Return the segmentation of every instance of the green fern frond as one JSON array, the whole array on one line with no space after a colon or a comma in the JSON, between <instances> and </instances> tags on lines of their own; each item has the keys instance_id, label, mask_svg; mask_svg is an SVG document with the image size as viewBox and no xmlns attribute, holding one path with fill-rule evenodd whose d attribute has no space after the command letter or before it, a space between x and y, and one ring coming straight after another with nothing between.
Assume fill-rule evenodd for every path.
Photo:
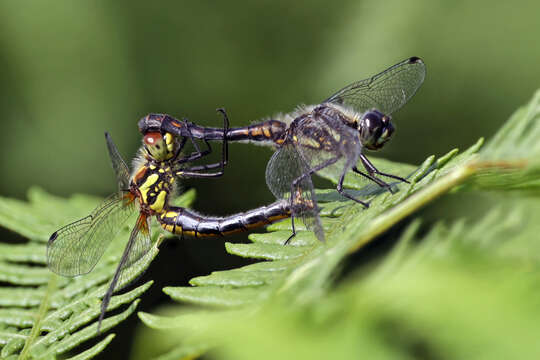
<instances>
[{"instance_id":1,"label":"green fern frond","mask_svg":"<svg viewBox=\"0 0 540 360\"><path fill-rule=\"evenodd\" d=\"M418 235L420 221L412 222L384 261L373 268L352 274L330 291L313 301L296 306L277 296L261 305L259 311L227 313L213 319L205 319L207 328L204 338L217 339L216 357L223 359L266 359L289 358L292 353L296 359L359 358L404 359L418 358L485 359L513 359L518 353L520 358L533 359L538 357L540 350L536 335L540 329L538 311L540 267L520 257L508 256L502 248L521 246L512 235L518 232L532 244L536 240L540 225L532 216L508 220L505 212L495 209L476 222L457 221L449 227L440 221L425 235ZM510 200L501 205L512 213L521 212L537 215L540 211L538 201L530 201L514 206Z\"/></svg>"},{"instance_id":2,"label":"green fern frond","mask_svg":"<svg viewBox=\"0 0 540 360\"><path fill-rule=\"evenodd\" d=\"M66 223L88 214L101 199L78 194L67 200L50 195L35 187L28 192L28 202L0 197L0 225L24 237L24 244L0 244L0 280L4 285L0 286L0 358L16 357L20 359L39 358L53 358L72 350L84 342L97 336L97 322L100 312L100 301L113 275L133 223L124 226L102 260L91 273L77 278L62 278L50 272L46 266L46 244L51 233ZM124 308L121 312L104 320L100 331L105 332L125 319L136 310L139 297L152 285L151 281L125 293L113 296L108 310ZM132 276L124 282L129 282L144 272L158 252L156 245L150 253L133 265L134 269ZM74 359L89 359L104 349L115 335L111 334L92 347L78 354ZM194 192L189 192L179 199L183 205L188 205L194 197ZM159 232L153 231L155 241Z\"/></svg>"},{"instance_id":3,"label":"green fern frond","mask_svg":"<svg viewBox=\"0 0 540 360\"><path fill-rule=\"evenodd\" d=\"M440 196L451 191L474 191L478 189L497 191L509 185L509 177L513 187L533 192L538 189L538 182L540 147L534 140L540 138L539 114L540 91L527 106L519 110L490 142L482 150L483 138L461 154L455 149L440 157L430 156L418 167L381 160L374 161L377 167L386 172L407 176L411 184L393 184L399 190L395 195L358 181L358 177L347 176L346 185L356 190L351 193L371 202L369 209L342 199L333 191L318 192L318 199L323 209L321 213L328 240L326 244L319 244L310 232L300 231L287 247L281 245L290 233L290 220L268 226L269 234L250 234L251 244L226 244L227 251L235 255L268 261L192 279L190 287L168 287L163 290L174 300L197 305L176 315L155 315L139 312L139 317L152 329L167 330L167 346L155 351L165 358L179 353L195 355L200 353L201 346L208 348L218 344L226 344L231 358L254 358L254 353L248 351L250 342L262 347L263 358L278 358L293 349L284 345L282 349L275 348L275 343L287 343L287 337L294 338L298 345L306 345L306 354L316 355L318 349L327 345L326 350L334 350L333 357L342 350L338 338L324 339L325 330L316 324L302 325L302 321L316 321L316 314L327 309L348 309L335 302L328 289L334 286L333 278L349 255L356 252L397 223ZM362 341L355 345L367 355L370 348L379 353L405 356L400 349L372 347L382 342L373 331L369 313L356 304L351 304L359 316L352 325L345 314L339 314L345 326L356 326L358 322L367 321L366 327L360 326ZM402 262L412 261L422 253L421 249L412 251L408 248L416 228L411 228L386 264L379 266L389 274L404 272ZM501 237L498 232L507 224L502 217L491 214L475 227L464 230L475 245L482 239L481 235L489 230L494 239ZM427 250L432 243L450 244L448 237L463 238L458 224L442 232L443 223L436 225L424 241ZM368 287L362 283L339 291L336 297L350 304L345 295ZM381 272L364 283L378 285ZM322 174L335 182L335 174ZM257 323L257 330L245 324ZM150 336L151 330L142 330L145 336ZM360 304L364 304L359 295L354 295ZM290 331L298 326L300 334ZM296 346L295 354L305 348ZM380 286L379 292L387 291L385 286ZM402 281L415 281L395 276ZM410 277L423 275L421 271ZM360 334L354 331L356 341ZM351 335L340 332L345 338ZM189 349L199 349L190 354ZM307 315L313 313L315 320ZM421 270L430 272L430 267ZM252 336L246 334L253 330Z\"/></svg>"}]
</instances>

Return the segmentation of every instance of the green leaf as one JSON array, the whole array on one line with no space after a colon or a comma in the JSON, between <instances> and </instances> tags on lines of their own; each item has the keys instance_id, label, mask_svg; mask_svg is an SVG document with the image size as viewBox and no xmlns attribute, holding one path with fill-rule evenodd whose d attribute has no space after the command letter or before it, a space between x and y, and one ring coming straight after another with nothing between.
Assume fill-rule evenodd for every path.
<instances>
[{"instance_id":1,"label":"green leaf","mask_svg":"<svg viewBox=\"0 0 540 360\"><path fill-rule=\"evenodd\" d=\"M497 266L509 260L503 252L513 248L506 229L523 233L522 242L512 256L526 256L531 237L539 228L531 229L531 222L516 221L519 217L493 211L477 224L465 227L461 221L448 228L442 223L435 225L418 248L412 245L419 222L413 223L391 255L371 273L352 276L348 285L335 287L336 276L351 253L357 252L405 218L444 194L451 192L493 191L518 189L534 194L538 189L540 146L536 139L540 138L539 114L540 91L528 105L518 111L483 149L483 138L462 153L455 149L442 156L429 156L419 167L376 159L375 163L381 171L407 177L411 184L395 183L396 194L387 193L371 183L367 185L357 176L347 175L346 182L350 193L371 204L368 209L340 197L334 190L317 192L327 239L325 244L317 243L311 233L303 231L287 246L281 246L290 233L290 220L268 226L269 233L250 235L251 244L225 244L230 254L269 261L191 279L191 287L170 287L163 289L173 300L199 305L179 316L139 314L144 323L152 328L176 334L168 339L176 344L173 348L180 353L200 343L222 345L220 354L225 358L282 358L294 353L296 358L361 357L410 358L410 348L424 336L428 337L437 354L451 354L447 358L471 358L473 345L489 346L487 340L497 341L494 337L485 336L486 343L471 341L459 349L450 349L450 339L436 333L453 315L439 311L440 318L431 324L433 330L409 334L409 328L422 329L422 321L403 325L400 313L394 313L390 306L411 293L408 303L418 317L426 303L421 296L427 291L433 304L437 303L437 289L445 298L441 302L450 307L454 287L466 278L466 271L460 270L461 260L484 265L481 243L486 243L493 258L487 260L489 273L497 274ZM454 276L447 278L437 264L441 250L449 259ZM480 299L489 300L480 293L485 287L474 288L483 279L480 275L471 279L463 291L473 291ZM520 304L516 295L510 302L498 304L492 310L504 311L504 306ZM461 310L464 328L471 325L472 317L465 310ZM396 344L388 343L389 335L402 336ZM326 177L336 184L336 174L322 173ZM204 318L200 317L201 309L209 307ZM161 354L173 354L169 349L161 348ZM392 286L387 286L387 277L392 277ZM480 304L471 299L471 309ZM537 328L528 324L527 329L538 332ZM140 330L146 337L152 330ZM518 344L530 345L528 338ZM378 301L386 307L378 311ZM188 321L190 314L199 321ZM413 267L417 270L411 273L404 271ZM457 332L459 320L455 319L454 324Z\"/></svg>"},{"instance_id":2,"label":"green leaf","mask_svg":"<svg viewBox=\"0 0 540 360\"><path fill-rule=\"evenodd\" d=\"M27 239L23 244L0 244L0 280L4 285L0 287L0 358L18 355L20 359L31 358L54 358L78 348L84 342L97 336L97 322L100 312L101 299L113 275L130 232L129 225L124 226L102 260L91 273L75 278L64 278L51 273L46 266L46 243L51 233L64 224L88 214L99 202L98 198L80 195L76 195L68 199L62 199L49 194L38 188L33 188L28 193L29 202L0 197L0 224ZM104 320L101 327L102 334L122 321L135 311L139 297L152 285L151 281L126 292L112 297L108 311L124 308L120 313ZM158 252L157 245L145 256L133 265L133 270L125 283L133 280L145 270ZM74 359L89 359L102 351L113 338L111 334L91 348L79 353ZM194 192L188 192L177 200L185 206L194 198ZM158 227L153 227L153 238L157 239Z\"/></svg>"}]
</instances>

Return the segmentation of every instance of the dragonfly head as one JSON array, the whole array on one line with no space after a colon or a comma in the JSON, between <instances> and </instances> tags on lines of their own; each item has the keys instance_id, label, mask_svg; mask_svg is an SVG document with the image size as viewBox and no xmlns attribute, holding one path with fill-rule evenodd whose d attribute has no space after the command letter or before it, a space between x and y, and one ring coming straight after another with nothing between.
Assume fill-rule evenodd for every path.
<instances>
[{"instance_id":1,"label":"dragonfly head","mask_svg":"<svg viewBox=\"0 0 540 360\"><path fill-rule=\"evenodd\" d=\"M149 132L144 135L143 142L144 146L147 152L154 160L158 161L162 161L171 159L175 154L177 145L174 137L169 133L162 134L158 132Z\"/></svg>"},{"instance_id":2,"label":"dragonfly head","mask_svg":"<svg viewBox=\"0 0 540 360\"><path fill-rule=\"evenodd\" d=\"M361 141L363 146L371 150L377 150L383 147L386 142L390 139L394 131L394 127L389 116L384 114L377 110L370 110L364 114L358 124L358 129Z\"/></svg>"}]
</instances>

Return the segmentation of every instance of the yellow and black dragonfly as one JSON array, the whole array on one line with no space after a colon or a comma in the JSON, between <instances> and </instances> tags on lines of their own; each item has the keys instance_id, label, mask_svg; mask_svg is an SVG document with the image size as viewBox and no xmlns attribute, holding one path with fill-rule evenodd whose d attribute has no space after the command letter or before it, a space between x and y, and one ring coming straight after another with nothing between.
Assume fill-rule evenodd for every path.
<instances>
[{"instance_id":1,"label":"yellow and black dragonfly","mask_svg":"<svg viewBox=\"0 0 540 360\"><path fill-rule=\"evenodd\" d=\"M198 139L258 142L277 148L267 166L266 175L266 182L273 194L279 199L288 199L292 211L292 232L291 239L295 235L294 218L299 215L320 240L325 240L318 213L311 175L325 169L339 175L337 190L340 194L367 207L369 204L354 197L343 189L343 182L346 174L350 170L391 191L391 186L377 176L381 176L407 182L404 178L379 171L364 154L364 149L377 150L383 147L390 139L394 131L390 115L405 105L423 83L426 73L424 61L417 57L411 57L392 66L378 74L350 84L319 104L299 107L295 112L283 115L277 119L272 119L242 127L232 128L225 132L219 128L202 127L185 120L179 120L165 114L150 114L139 120L139 128L142 133L153 132L171 133L180 136L192 136ZM362 162L365 172L357 168L358 161Z\"/></svg>"},{"instance_id":2,"label":"yellow and black dragonfly","mask_svg":"<svg viewBox=\"0 0 540 360\"><path fill-rule=\"evenodd\" d=\"M202 216L191 210L170 205L169 200L173 195L177 178L189 177L202 178L217 177L222 175L227 162L228 140L223 141L221 161L217 163L187 167L188 164L205 156L211 152L211 147L203 151L197 150L185 156L181 153L188 137L178 138L169 133L149 132L144 135L143 145L135 162L132 176L109 135L106 134L107 147L118 182L118 192L108 197L88 216L63 227L51 235L47 247L47 259L49 268L57 274L70 277L86 274L93 269L125 221L137 212L139 214L110 284L102 300L98 331L112 295L124 278L130 277L131 266L149 252L152 246L149 223L153 215L164 229L174 234L198 237L223 236L271 223L290 216L291 212L287 201L278 201L270 205L226 217ZM228 121L225 112L221 110L224 117L224 133L228 128Z\"/></svg>"}]
</instances>

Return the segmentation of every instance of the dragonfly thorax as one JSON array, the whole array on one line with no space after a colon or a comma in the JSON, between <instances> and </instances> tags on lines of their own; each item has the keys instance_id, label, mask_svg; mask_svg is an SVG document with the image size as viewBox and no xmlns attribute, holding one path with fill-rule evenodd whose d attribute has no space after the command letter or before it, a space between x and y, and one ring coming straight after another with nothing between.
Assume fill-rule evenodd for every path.
<instances>
[{"instance_id":1,"label":"dragonfly thorax","mask_svg":"<svg viewBox=\"0 0 540 360\"><path fill-rule=\"evenodd\" d=\"M158 213L163 212L173 188L174 178L171 168L167 162L153 162L147 161L142 163L132 178L130 186L132 192L137 197L142 208L146 209L152 213Z\"/></svg>"},{"instance_id":2,"label":"dragonfly thorax","mask_svg":"<svg viewBox=\"0 0 540 360\"><path fill-rule=\"evenodd\" d=\"M358 123L359 136L363 146L371 150L377 150L383 147L386 142L390 139L395 129L391 121L390 116L384 114L379 111L374 109L369 111L364 114Z\"/></svg>"}]
</instances>

